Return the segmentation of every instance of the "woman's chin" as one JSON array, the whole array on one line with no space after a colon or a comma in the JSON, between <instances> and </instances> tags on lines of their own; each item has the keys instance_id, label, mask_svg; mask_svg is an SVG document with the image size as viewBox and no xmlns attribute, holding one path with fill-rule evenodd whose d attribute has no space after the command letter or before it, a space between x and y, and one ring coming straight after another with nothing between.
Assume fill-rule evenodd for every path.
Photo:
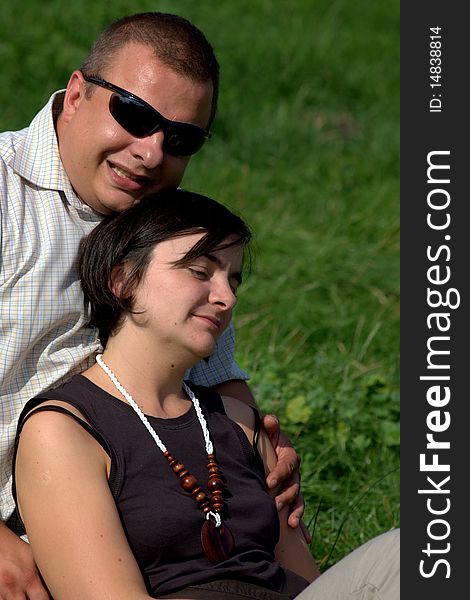
<instances>
[{"instance_id":1,"label":"woman's chin","mask_svg":"<svg viewBox=\"0 0 470 600\"><path fill-rule=\"evenodd\" d=\"M197 349L197 353L198 361L201 360L208 360L213 353L215 349L215 342L210 343L206 344L201 344L199 348Z\"/></svg>"},{"instance_id":2,"label":"woman's chin","mask_svg":"<svg viewBox=\"0 0 470 600\"><path fill-rule=\"evenodd\" d=\"M208 359L214 352L216 347L216 339L212 335L208 334L206 335L201 335L195 336L190 339L186 341L185 348L186 346L186 351L190 352L193 358L194 364L204 359Z\"/></svg>"}]
</instances>

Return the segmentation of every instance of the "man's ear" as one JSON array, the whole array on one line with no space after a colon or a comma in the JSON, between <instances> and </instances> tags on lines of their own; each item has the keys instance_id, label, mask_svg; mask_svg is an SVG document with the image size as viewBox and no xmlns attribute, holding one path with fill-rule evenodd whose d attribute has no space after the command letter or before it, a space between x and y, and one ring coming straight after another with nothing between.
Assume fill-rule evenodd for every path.
<instances>
[{"instance_id":1,"label":"man's ear","mask_svg":"<svg viewBox=\"0 0 470 600\"><path fill-rule=\"evenodd\" d=\"M63 105L63 109L61 114L61 118L64 122L68 122L73 116L78 108L80 102L84 99L86 86L82 73L78 70L75 70L71 75L66 90Z\"/></svg>"},{"instance_id":2,"label":"man's ear","mask_svg":"<svg viewBox=\"0 0 470 600\"><path fill-rule=\"evenodd\" d=\"M124 263L120 263L113 266L110 279L108 283L108 286L111 291L117 298L121 298L123 288L126 280L126 274L127 276L125 265Z\"/></svg>"}]
</instances>

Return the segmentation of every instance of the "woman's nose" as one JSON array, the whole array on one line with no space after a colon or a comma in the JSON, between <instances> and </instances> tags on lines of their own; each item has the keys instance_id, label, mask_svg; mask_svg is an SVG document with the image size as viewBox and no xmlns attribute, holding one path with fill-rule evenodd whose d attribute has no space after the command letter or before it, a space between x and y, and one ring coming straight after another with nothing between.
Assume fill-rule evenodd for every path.
<instances>
[{"instance_id":1,"label":"woman's nose","mask_svg":"<svg viewBox=\"0 0 470 600\"><path fill-rule=\"evenodd\" d=\"M214 284L211 290L209 298L210 302L215 304L222 305L228 310L233 308L236 304L237 298L228 279L223 281L219 281Z\"/></svg>"}]
</instances>

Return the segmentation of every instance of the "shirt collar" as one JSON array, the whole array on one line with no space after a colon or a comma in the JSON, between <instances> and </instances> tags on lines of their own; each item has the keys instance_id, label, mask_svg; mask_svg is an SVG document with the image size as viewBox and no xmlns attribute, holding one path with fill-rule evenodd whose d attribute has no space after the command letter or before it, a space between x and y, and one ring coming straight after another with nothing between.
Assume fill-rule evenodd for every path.
<instances>
[{"instance_id":1,"label":"shirt collar","mask_svg":"<svg viewBox=\"0 0 470 600\"><path fill-rule=\"evenodd\" d=\"M59 90L52 95L47 103L35 117L27 129L26 134L17 145L15 154L11 166L20 176L38 187L63 192L67 201L78 209L93 213L95 212L80 200L74 191L61 161L54 123L54 117L60 113L63 100L64 90Z\"/></svg>"}]
</instances>

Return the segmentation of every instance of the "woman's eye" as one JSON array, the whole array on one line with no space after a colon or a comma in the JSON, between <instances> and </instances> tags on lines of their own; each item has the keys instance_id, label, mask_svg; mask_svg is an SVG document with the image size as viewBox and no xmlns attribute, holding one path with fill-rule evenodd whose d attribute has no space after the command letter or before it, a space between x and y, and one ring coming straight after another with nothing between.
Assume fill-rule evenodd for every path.
<instances>
[{"instance_id":1,"label":"woman's eye","mask_svg":"<svg viewBox=\"0 0 470 600\"><path fill-rule=\"evenodd\" d=\"M193 268L195 267L190 267L189 270L193 276L194 276L200 279L205 279L207 278L207 274L206 272L199 269Z\"/></svg>"}]
</instances>

